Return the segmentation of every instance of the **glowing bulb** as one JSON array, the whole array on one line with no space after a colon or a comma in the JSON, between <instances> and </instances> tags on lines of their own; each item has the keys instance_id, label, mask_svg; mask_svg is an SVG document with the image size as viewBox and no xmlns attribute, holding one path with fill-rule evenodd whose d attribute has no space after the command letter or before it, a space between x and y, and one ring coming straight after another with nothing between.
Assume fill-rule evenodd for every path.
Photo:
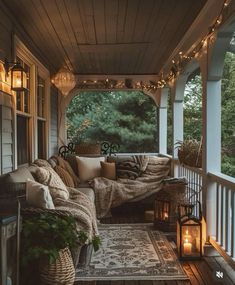
<instances>
[{"instance_id":1,"label":"glowing bulb","mask_svg":"<svg viewBox=\"0 0 235 285\"><path fill-rule=\"evenodd\" d=\"M21 79L17 78L16 80L16 84L17 86L21 86Z\"/></svg>"}]
</instances>

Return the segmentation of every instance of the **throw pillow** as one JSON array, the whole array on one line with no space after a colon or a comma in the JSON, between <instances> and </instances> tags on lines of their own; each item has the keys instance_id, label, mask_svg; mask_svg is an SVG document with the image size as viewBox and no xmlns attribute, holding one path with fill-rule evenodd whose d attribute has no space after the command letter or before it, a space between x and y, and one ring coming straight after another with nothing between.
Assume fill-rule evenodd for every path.
<instances>
[{"instance_id":1,"label":"throw pillow","mask_svg":"<svg viewBox=\"0 0 235 285\"><path fill-rule=\"evenodd\" d=\"M55 207L53 203L52 198L49 191L48 186L43 185L35 181L29 180L27 180L26 183L26 199L29 205L36 207L38 207L48 209L55 209Z\"/></svg>"},{"instance_id":2,"label":"throw pillow","mask_svg":"<svg viewBox=\"0 0 235 285\"><path fill-rule=\"evenodd\" d=\"M101 161L105 161L105 158L103 157L97 157L93 158L87 157L78 157L77 155L77 161L79 177L82 183L83 182L84 182L92 179L96 177L100 177L101 173L101 167L100 163Z\"/></svg>"},{"instance_id":3,"label":"throw pillow","mask_svg":"<svg viewBox=\"0 0 235 285\"><path fill-rule=\"evenodd\" d=\"M57 164L54 168L54 169L56 172L60 177L64 183L67 187L75 187L74 182L72 178L68 172L60 166L58 165Z\"/></svg>"},{"instance_id":4,"label":"throw pillow","mask_svg":"<svg viewBox=\"0 0 235 285\"><path fill-rule=\"evenodd\" d=\"M50 167L38 167L37 172L36 170L37 181L42 184L47 185L49 188L50 193L52 197L53 201L57 198L62 198L60 199L67 200L69 197L69 193L65 185L57 173Z\"/></svg>"},{"instance_id":5,"label":"throw pillow","mask_svg":"<svg viewBox=\"0 0 235 285\"><path fill-rule=\"evenodd\" d=\"M24 167L22 168L20 168L12 172L7 173L2 181L2 184L7 183L24 183L28 180L26 179L34 180L34 178L30 172L28 168Z\"/></svg>"},{"instance_id":6,"label":"throw pillow","mask_svg":"<svg viewBox=\"0 0 235 285\"><path fill-rule=\"evenodd\" d=\"M156 175L154 176L161 174L162 172L166 172L166 176L169 175L170 171L170 165L171 161L170 159L166 157L150 156L149 157L149 161L147 166L146 169L143 174L152 175Z\"/></svg>"},{"instance_id":7,"label":"throw pillow","mask_svg":"<svg viewBox=\"0 0 235 285\"><path fill-rule=\"evenodd\" d=\"M52 163L52 160L55 164L54 169L56 165L57 165L64 169L64 170L68 172L71 177L73 181L74 186L72 187L76 187L78 186L80 181L79 180L78 176L75 174L73 169L68 161L57 155L53 155L48 161L50 160ZM76 156L75 158L75 164L76 162ZM65 184L68 186L66 183ZM76 166L77 168L77 165Z\"/></svg>"},{"instance_id":8,"label":"throw pillow","mask_svg":"<svg viewBox=\"0 0 235 285\"><path fill-rule=\"evenodd\" d=\"M33 163L33 165L35 165L39 167L51 167L50 163L46 160L42 159L36 159Z\"/></svg>"},{"instance_id":9,"label":"throw pillow","mask_svg":"<svg viewBox=\"0 0 235 285\"><path fill-rule=\"evenodd\" d=\"M141 170L141 169L140 165L136 156L119 156L117 157L112 157L107 160L110 161L114 161L116 164L116 174L117 178L131 179L133 180L140 176Z\"/></svg>"},{"instance_id":10,"label":"throw pillow","mask_svg":"<svg viewBox=\"0 0 235 285\"><path fill-rule=\"evenodd\" d=\"M107 179L116 180L116 166L114 162L104 162L102 161L100 162L101 166L101 176L107 178Z\"/></svg>"},{"instance_id":11,"label":"throw pillow","mask_svg":"<svg viewBox=\"0 0 235 285\"><path fill-rule=\"evenodd\" d=\"M80 181L78 177L74 172L72 167L71 166L68 161L65 160L64 162L65 168L72 178L75 186L76 187L79 185Z\"/></svg>"}]
</instances>

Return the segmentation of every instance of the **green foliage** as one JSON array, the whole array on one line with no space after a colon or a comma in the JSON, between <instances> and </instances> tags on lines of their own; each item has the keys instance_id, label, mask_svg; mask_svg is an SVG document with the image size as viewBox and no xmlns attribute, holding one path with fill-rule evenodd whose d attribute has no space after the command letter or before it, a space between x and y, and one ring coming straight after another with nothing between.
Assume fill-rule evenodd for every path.
<instances>
[{"instance_id":1,"label":"green foliage","mask_svg":"<svg viewBox=\"0 0 235 285\"><path fill-rule=\"evenodd\" d=\"M222 173L235 177L235 55L228 52L225 57L224 69L222 81L222 93L221 100L222 98L221 106L222 110L221 119L221 125L222 129L221 133L222 153ZM201 76L197 75L186 84L185 94L184 99L184 134L185 138L189 137L189 136L200 141L202 132L202 89Z\"/></svg>"},{"instance_id":2,"label":"green foliage","mask_svg":"<svg viewBox=\"0 0 235 285\"><path fill-rule=\"evenodd\" d=\"M92 240L92 244L95 252L98 251L99 248L101 244L101 241L99 236L97 236Z\"/></svg>"},{"instance_id":3,"label":"green foliage","mask_svg":"<svg viewBox=\"0 0 235 285\"><path fill-rule=\"evenodd\" d=\"M68 139L76 143L109 141L117 143L121 146L120 152L156 152L156 139L157 135L156 126L156 106L152 99L141 92L125 92L117 91L115 92L82 92L72 100L67 110L68 130Z\"/></svg>"},{"instance_id":4,"label":"green foliage","mask_svg":"<svg viewBox=\"0 0 235 285\"><path fill-rule=\"evenodd\" d=\"M29 218L23 220L22 239L22 252L24 253L22 256L24 265L28 265L32 261L36 261L40 259L46 259L49 263L53 263L57 259L60 250L66 248L66 247L73 248L77 246L86 242L87 238L86 234L83 232L77 232L76 227L75 219L71 216L64 217L60 217L52 213L45 213L38 216L33 217Z\"/></svg>"},{"instance_id":5,"label":"green foliage","mask_svg":"<svg viewBox=\"0 0 235 285\"><path fill-rule=\"evenodd\" d=\"M201 76L197 75L187 83L185 88L184 101L184 137L185 139L189 137L191 137L199 141L200 141L202 133L202 87Z\"/></svg>"},{"instance_id":6,"label":"green foliage","mask_svg":"<svg viewBox=\"0 0 235 285\"><path fill-rule=\"evenodd\" d=\"M68 128L68 138L74 142L92 142L111 141L121 144L120 152L157 152L157 138L158 140L156 117L157 112L156 107L152 99L144 95L140 92L83 92L72 100L67 110ZM234 163L235 151L235 55L231 53L226 53L222 84L222 114L221 118L222 128L222 172L235 177ZM184 138L192 137L198 141L201 141L202 131L202 91L201 76L197 75L186 84L184 100ZM172 110L169 97L168 112L168 139L167 143L168 153L172 154Z\"/></svg>"}]
</instances>

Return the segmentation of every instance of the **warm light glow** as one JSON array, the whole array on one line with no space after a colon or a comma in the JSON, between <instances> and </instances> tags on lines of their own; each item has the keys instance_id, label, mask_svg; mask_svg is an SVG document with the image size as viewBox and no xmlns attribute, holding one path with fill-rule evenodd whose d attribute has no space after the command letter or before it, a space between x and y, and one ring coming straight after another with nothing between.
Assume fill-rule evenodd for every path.
<instances>
[{"instance_id":1,"label":"warm light glow","mask_svg":"<svg viewBox=\"0 0 235 285\"><path fill-rule=\"evenodd\" d=\"M21 72L18 71L14 73L14 79L13 77L14 83L14 87L19 87L17 88L21 87L22 82L21 79Z\"/></svg>"},{"instance_id":2,"label":"warm light glow","mask_svg":"<svg viewBox=\"0 0 235 285\"><path fill-rule=\"evenodd\" d=\"M166 211L164 214L164 219L167 220L168 218L168 213Z\"/></svg>"},{"instance_id":3,"label":"warm light glow","mask_svg":"<svg viewBox=\"0 0 235 285\"><path fill-rule=\"evenodd\" d=\"M191 255L192 251L192 245L189 241L188 243L188 240L186 240L183 246L184 248L184 254L187 255Z\"/></svg>"},{"instance_id":4,"label":"warm light glow","mask_svg":"<svg viewBox=\"0 0 235 285\"><path fill-rule=\"evenodd\" d=\"M76 83L75 77L73 73L67 69L65 68L61 68L57 74L55 76L52 81L54 84L61 92L64 96L68 95L69 92L75 87Z\"/></svg>"},{"instance_id":5,"label":"warm light glow","mask_svg":"<svg viewBox=\"0 0 235 285\"><path fill-rule=\"evenodd\" d=\"M27 77L26 73L22 67L17 63L11 70L11 86L12 90L17 91L21 91L27 88Z\"/></svg>"}]
</instances>

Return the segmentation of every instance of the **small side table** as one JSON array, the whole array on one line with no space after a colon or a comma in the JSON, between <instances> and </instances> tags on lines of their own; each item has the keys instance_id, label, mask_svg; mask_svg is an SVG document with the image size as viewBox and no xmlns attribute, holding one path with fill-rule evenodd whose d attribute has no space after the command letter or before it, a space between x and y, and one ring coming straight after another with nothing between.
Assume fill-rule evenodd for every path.
<instances>
[{"instance_id":1,"label":"small side table","mask_svg":"<svg viewBox=\"0 0 235 285\"><path fill-rule=\"evenodd\" d=\"M155 199L154 204L154 225L157 229L171 232L176 231L177 211L177 206L184 201L185 201L186 185L187 184L183 184L176 183L172 184L166 184L162 187L164 188L158 192Z\"/></svg>"},{"instance_id":2,"label":"small side table","mask_svg":"<svg viewBox=\"0 0 235 285\"><path fill-rule=\"evenodd\" d=\"M1 253L0 257L1 263L1 284L4 285L13 284L17 284L17 269L18 271L17 264L17 216L4 216L0 217L1 237L0 235L1 247Z\"/></svg>"}]
</instances>

